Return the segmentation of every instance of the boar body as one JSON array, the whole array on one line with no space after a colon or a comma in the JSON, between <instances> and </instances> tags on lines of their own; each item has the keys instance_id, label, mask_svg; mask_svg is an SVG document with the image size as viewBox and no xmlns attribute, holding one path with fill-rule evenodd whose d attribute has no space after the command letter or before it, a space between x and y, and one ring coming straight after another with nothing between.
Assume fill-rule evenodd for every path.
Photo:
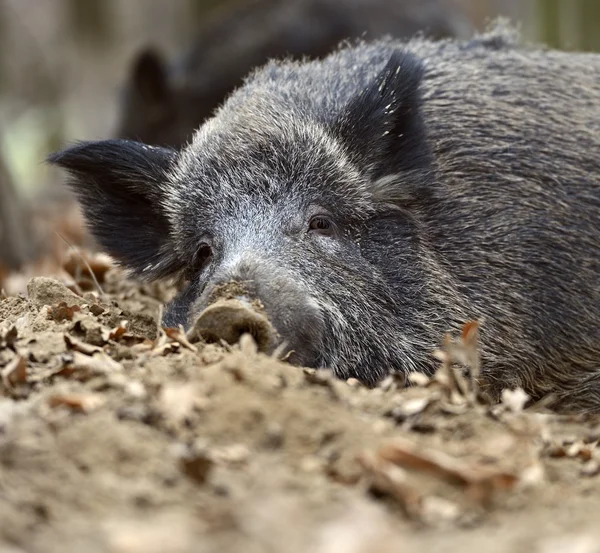
<instances>
[{"instance_id":1,"label":"boar body","mask_svg":"<svg viewBox=\"0 0 600 553\"><path fill-rule=\"evenodd\" d=\"M436 366L431 354L445 331L458 330L466 320L482 320L482 368L489 392L497 396L503 388L521 386L536 399L552 391L560 407L600 411L600 83L600 56L540 50L519 45L511 30L502 28L468 41L384 40L347 47L321 61L270 63L256 72L196 134L192 143L181 152L119 140L79 144L51 158L76 176L72 183L99 243L141 278L183 276L189 284L167 310L165 324L190 326L228 282L242 283L247 298L259 300L296 364L331 368L340 378L355 377L372 386L391 371L432 373Z\"/></svg>"}]
</instances>

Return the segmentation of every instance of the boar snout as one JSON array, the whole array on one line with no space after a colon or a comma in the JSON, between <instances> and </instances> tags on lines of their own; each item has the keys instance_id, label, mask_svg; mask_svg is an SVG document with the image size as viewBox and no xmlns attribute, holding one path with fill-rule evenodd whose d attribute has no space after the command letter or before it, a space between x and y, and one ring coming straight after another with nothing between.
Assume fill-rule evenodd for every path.
<instances>
[{"instance_id":1,"label":"boar snout","mask_svg":"<svg viewBox=\"0 0 600 553\"><path fill-rule=\"evenodd\" d=\"M219 300L212 304L202 311L190 330L188 334L191 341L197 341L202 339L208 342L217 342L223 340L230 344L236 344L243 334L251 334L258 347L259 351L269 353L276 345L276 333L267 317L254 306L243 296L235 299Z\"/></svg>"}]
</instances>

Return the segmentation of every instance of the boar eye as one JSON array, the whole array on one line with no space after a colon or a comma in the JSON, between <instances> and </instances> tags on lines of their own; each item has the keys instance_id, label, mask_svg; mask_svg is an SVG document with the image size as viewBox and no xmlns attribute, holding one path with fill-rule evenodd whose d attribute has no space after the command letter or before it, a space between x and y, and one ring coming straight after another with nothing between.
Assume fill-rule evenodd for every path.
<instances>
[{"instance_id":1,"label":"boar eye","mask_svg":"<svg viewBox=\"0 0 600 553\"><path fill-rule=\"evenodd\" d=\"M311 218L309 225L309 231L328 236L333 234L334 230L334 223L327 217L322 215L318 215Z\"/></svg>"},{"instance_id":2,"label":"boar eye","mask_svg":"<svg viewBox=\"0 0 600 553\"><path fill-rule=\"evenodd\" d=\"M212 248L207 244L201 244L198 249L192 260L190 269L194 272L199 272L203 270L210 262L212 258L213 254Z\"/></svg>"}]
</instances>

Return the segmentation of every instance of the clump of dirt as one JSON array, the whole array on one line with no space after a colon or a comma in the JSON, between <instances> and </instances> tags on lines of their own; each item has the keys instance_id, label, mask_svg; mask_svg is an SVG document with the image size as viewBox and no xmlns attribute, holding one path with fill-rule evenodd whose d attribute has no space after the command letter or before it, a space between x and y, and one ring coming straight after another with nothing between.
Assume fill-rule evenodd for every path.
<instances>
[{"instance_id":1,"label":"clump of dirt","mask_svg":"<svg viewBox=\"0 0 600 553\"><path fill-rule=\"evenodd\" d=\"M523 391L506 391L499 405L483 403L474 383L454 367L458 357L477 370L476 327L467 326L462 337L439 350L440 370L435 376L409 375L409 388L395 375L370 390L354 380L339 381L326 371L293 367L261 352L254 340L246 334L233 347L190 341L181 330L160 328L160 304L175 292L165 285L141 286L125 279L119 271L111 268L101 275L102 290L84 290L80 283L86 271L72 281L37 279L29 284L29 297L10 296L0 301L0 542L7 551L205 552L220 551L336 553L340 552L451 551L474 547L487 551L593 551L597 540L597 498L600 491L600 418L557 415L529 405Z\"/></svg>"}]
</instances>

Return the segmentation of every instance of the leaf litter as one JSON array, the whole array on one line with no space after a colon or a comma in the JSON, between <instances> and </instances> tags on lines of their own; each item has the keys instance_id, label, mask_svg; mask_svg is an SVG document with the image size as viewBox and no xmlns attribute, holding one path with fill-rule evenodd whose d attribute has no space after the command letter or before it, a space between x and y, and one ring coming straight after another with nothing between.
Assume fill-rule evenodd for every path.
<instances>
[{"instance_id":1,"label":"leaf litter","mask_svg":"<svg viewBox=\"0 0 600 553\"><path fill-rule=\"evenodd\" d=\"M67 547L101 551L126 551L130 542L150 547L154 536L161 536L164 551L176 545L183 551L222 551L347 551L348 536L369 535L369 539L356 538L352 551L443 550L450 530L453 548L486 547L492 527L503 528L498 550L513 551L516 543L548 549L571 534L573 515L539 530L561 508L578 513L579 527L594 530L593 494L600 492L599 461L600 421L595 417L556 415L532 404L523 390L505 390L498 405L486 398L479 354L479 323L467 322L459 335L443 337L438 351L439 369L434 375L391 375L372 390L355 380L339 381L326 370L298 369L261 353L248 335L235 346L190 342L182 328L161 328L159 303L174 295L168 287L131 284L108 262L87 257L86 265L75 254L64 267L70 280L34 279L27 300L9 296L0 302L0 370L3 394L0 405L0 517L8 522L0 528L0 540L26 550L63 551ZM102 298L92 289L90 269L104 288ZM361 513L369 523L369 532L352 513ZM170 527L178 528L183 539L175 542ZM274 527L278 541L266 545Z\"/></svg>"}]
</instances>

